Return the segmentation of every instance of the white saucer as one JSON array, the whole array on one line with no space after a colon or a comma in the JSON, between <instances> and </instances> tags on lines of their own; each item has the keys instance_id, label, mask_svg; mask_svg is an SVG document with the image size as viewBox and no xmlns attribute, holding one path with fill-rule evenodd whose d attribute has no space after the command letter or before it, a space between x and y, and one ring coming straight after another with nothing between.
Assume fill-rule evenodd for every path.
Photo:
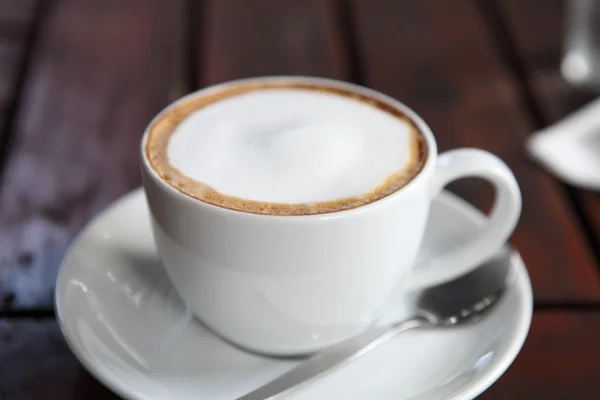
<instances>
[{"instance_id":1,"label":"white saucer","mask_svg":"<svg viewBox=\"0 0 600 400\"><path fill-rule=\"evenodd\" d=\"M98 379L117 393L129 399L160 400L236 399L294 366L297 361L269 359L246 353L218 339L192 317L170 285L155 252L143 192L137 190L118 201L88 225L74 242L60 269L56 291L56 307L62 330L72 350L86 368ZM455 328L413 331L398 336L355 362L290 396L295 399L472 399L490 386L509 366L521 348L529 329L532 313L532 291L528 275L520 257L514 256L518 279L491 314L479 323ZM485 220L477 210L455 196L445 193L434 201L422 257L440 251L478 233L478 228ZM390 306L395 312L403 308L397 303Z\"/></svg>"}]
</instances>

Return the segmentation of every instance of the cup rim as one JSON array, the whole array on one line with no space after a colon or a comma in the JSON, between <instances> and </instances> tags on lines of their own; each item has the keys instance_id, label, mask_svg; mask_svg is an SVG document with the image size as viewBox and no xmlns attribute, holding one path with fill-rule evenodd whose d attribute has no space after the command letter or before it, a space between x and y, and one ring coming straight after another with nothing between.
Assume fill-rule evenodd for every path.
<instances>
[{"instance_id":1,"label":"cup rim","mask_svg":"<svg viewBox=\"0 0 600 400\"><path fill-rule=\"evenodd\" d=\"M405 104L382 92L353 83L333 79L300 75L275 75L273 76L259 76L243 78L219 83L202 88L186 95L169 104L154 116L145 129L140 144L142 166L146 172L157 184L160 188L188 201L192 202L213 211L239 216L243 215L253 218L274 218L313 219L323 220L358 214L384 206L395 199L410 191L429 175L435 164L437 157L437 144L430 128L424 120L413 110ZM424 166L407 184L390 194L377 200L349 209L314 214L294 215L261 214L227 208L206 202L181 192L161 178L157 171L150 164L145 151L150 129L165 113L192 98L206 95L226 87L240 84L259 83L266 81L277 81L293 83L303 83L343 89L361 94L382 101L399 110L417 126L427 145L427 158Z\"/></svg>"}]
</instances>

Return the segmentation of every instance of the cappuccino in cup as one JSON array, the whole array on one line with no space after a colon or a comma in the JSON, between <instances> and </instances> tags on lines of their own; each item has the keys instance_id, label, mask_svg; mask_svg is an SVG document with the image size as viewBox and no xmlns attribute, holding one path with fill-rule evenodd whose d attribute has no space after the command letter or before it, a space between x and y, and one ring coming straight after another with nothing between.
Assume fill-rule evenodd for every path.
<instances>
[{"instance_id":1,"label":"cappuccino in cup","mask_svg":"<svg viewBox=\"0 0 600 400\"><path fill-rule=\"evenodd\" d=\"M148 125L141 144L143 181L157 250L173 285L194 315L218 335L236 345L262 354L295 355L313 352L355 335L373 324L393 290L413 291L451 280L474 269L504 244L516 225L521 209L520 191L511 170L498 157L478 149L457 149L438 155L435 139L427 124L410 108L383 94L366 88L333 80L303 77L260 77L225 83L194 92L166 108ZM462 245L440 251L424 265L414 268L428 220L430 204L448 182L468 176L486 179L496 187L496 202L488 221L479 234Z\"/></svg>"},{"instance_id":2,"label":"cappuccino in cup","mask_svg":"<svg viewBox=\"0 0 600 400\"><path fill-rule=\"evenodd\" d=\"M313 85L309 83L272 81L268 82L244 82L220 88L204 96L187 99L157 119L150 128L145 151L152 168L170 185L185 194L204 202L238 211L274 215L301 215L327 213L354 208L376 201L402 188L420 172L427 157L426 143L417 126L401 111L373 98L340 88Z\"/></svg>"}]
</instances>

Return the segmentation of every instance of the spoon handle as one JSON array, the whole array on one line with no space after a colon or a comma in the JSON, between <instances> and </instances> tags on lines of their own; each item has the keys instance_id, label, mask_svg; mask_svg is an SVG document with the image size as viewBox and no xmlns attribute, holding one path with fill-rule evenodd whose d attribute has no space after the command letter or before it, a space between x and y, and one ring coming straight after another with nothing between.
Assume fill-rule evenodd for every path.
<instances>
[{"instance_id":1,"label":"spoon handle","mask_svg":"<svg viewBox=\"0 0 600 400\"><path fill-rule=\"evenodd\" d=\"M419 327L429 323L425 317L416 317L409 320L391 325L387 325L370 329L362 333L323 350L282 375L257 389L236 400L259 400L270 399L275 396L312 381L325 375L341 365L355 360L395 335L410 329Z\"/></svg>"}]
</instances>

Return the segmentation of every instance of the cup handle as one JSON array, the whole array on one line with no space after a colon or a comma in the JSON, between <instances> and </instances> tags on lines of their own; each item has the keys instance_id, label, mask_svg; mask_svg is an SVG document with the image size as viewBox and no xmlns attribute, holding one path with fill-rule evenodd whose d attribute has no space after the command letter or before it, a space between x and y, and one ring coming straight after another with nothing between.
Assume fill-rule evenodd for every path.
<instances>
[{"instance_id":1,"label":"cup handle","mask_svg":"<svg viewBox=\"0 0 600 400\"><path fill-rule=\"evenodd\" d=\"M487 223L477 237L461 246L450 250L446 253L434 259L426 267L413 270L407 279L404 286L406 290L416 290L435 285L454 279L476 268L502 246L507 240L517 224L521 211L521 195L515 176L505 163L495 155L479 149L464 148L445 152L439 155L431 187L431 198L435 197L451 181L466 177L477 177L485 179L491 182L495 189L495 201Z\"/></svg>"}]
</instances>

